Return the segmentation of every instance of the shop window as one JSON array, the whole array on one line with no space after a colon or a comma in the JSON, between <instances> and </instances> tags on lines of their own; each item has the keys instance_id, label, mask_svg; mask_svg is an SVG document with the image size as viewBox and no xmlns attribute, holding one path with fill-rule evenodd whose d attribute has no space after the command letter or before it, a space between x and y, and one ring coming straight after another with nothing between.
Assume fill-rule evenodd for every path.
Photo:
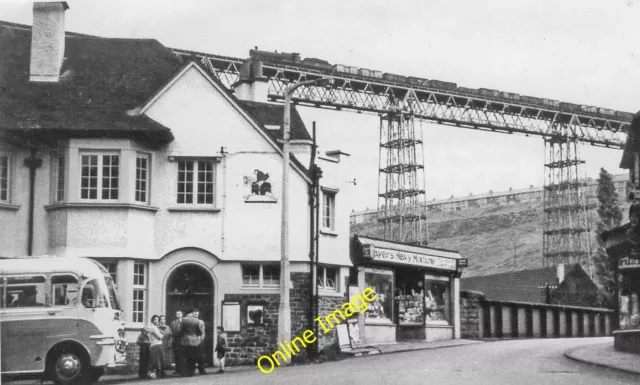
<instances>
[{"instance_id":1,"label":"shop window","mask_svg":"<svg viewBox=\"0 0 640 385\"><path fill-rule=\"evenodd\" d=\"M78 296L79 288L79 283L76 277L72 275L54 275L51 279L52 302L54 306L71 306L75 305Z\"/></svg>"},{"instance_id":2,"label":"shop window","mask_svg":"<svg viewBox=\"0 0 640 385\"><path fill-rule=\"evenodd\" d=\"M38 307L45 306L46 302L45 280L45 276L38 276L24 275L26 276L7 277L6 282L6 307Z\"/></svg>"},{"instance_id":3,"label":"shop window","mask_svg":"<svg viewBox=\"0 0 640 385\"><path fill-rule=\"evenodd\" d=\"M323 290L338 291L338 270L335 268L323 267L319 267L317 273L317 280L319 289Z\"/></svg>"},{"instance_id":4,"label":"shop window","mask_svg":"<svg viewBox=\"0 0 640 385\"><path fill-rule=\"evenodd\" d=\"M415 324L422 325L424 322L424 300L425 296L424 283L424 275L419 270L413 269L402 269L398 268L396 271L396 298L398 310L397 315L399 324Z\"/></svg>"},{"instance_id":5,"label":"shop window","mask_svg":"<svg viewBox=\"0 0 640 385\"><path fill-rule=\"evenodd\" d=\"M214 205L214 162L211 160L203 160L199 161L189 160L179 160L178 165L177 204L203 204Z\"/></svg>"},{"instance_id":6,"label":"shop window","mask_svg":"<svg viewBox=\"0 0 640 385\"><path fill-rule=\"evenodd\" d=\"M146 264L141 262L134 263L133 290L133 300L132 321L138 323L143 323L145 320L145 309L147 282L147 273Z\"/></svg>"},{"instance_id":7,"label":"shop window","mask_svg":"<svg viewBox=\"0 0 640 385\"><path fill-rule=\"evenodd\" d=\"M264 288L273 287L278 287L280 283L280 266L275 264L249 264L245 265L242 265L242 278L244 287Z\"/></svg>"},{"instance_id":8,"label":"shop window","mask_svg":"<svg viewBox=\"0 0 640 385\"><path fill-rule=\"evenodd\" d=\"M426 291L425 296L425 316L427 324L451 324L451 313L452 309L451 302L450 283L448 277L435 276L431 275L425 275L425 287Z\"/></svg>"},{"instance_id":9,"label":"shop window","mask_svg":"<svg viewBox=\"0 0 640 385\"><path fill-rule=\"evenodd\" d=\"M9 189L10 183L10 161L8 155L0 155L0 202L5 203L9 203L10 193Z\"/></svg>"},{"instance_id":10,"label":"shop window","mask_svg":"<svg viewBox=\"0 0 640 385\"><path fill-rule=\"evenodd\" d=\"M115 154L93 153L84 153L80 155L81 161L81 173L80 177L81 185L80 191L81 199L86 200L118 200L119 194L119 155Z\"/></svg>"},{"instance_id":11,"label":"shop window","mask_svg":"<svg viewBox=\"0 0 640 385\"><path fill-rule=\"evenodd\" d=\"M365 314L365 322L370 324L377 323L393 323L394 306L393 293L394 287L393 270L372 269L368 268L365 271L365 287L373 289L377 295L375 300L369 304L369 308Z\"/></svg>"}]
</instances>

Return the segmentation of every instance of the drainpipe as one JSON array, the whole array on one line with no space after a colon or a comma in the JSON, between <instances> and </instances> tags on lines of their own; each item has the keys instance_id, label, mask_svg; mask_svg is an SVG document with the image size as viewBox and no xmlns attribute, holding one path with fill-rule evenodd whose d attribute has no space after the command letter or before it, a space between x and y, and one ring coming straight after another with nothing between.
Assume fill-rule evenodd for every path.
<instances>
[{"instance_id":1,"label":"drainpipe","mask_svg":"<svg viewBox=\"0 0 640 385\"><path fill-rule=\"evenodd\" d=\"M310 250L309 254L310 262L310 318L310 322L317 327L316 323L313 321L316 317L317 311L317 277L316 250L317 239L316 214L316 207L317 203L316 188L317 180L314 173L315 165L315 159L317 150L316 141L316 123L314 120L312 128L312 140L313 140L311 157L309 169L311 171L312 181L309 191L310 225ZM310 344L308 352L309 357L314 359L317 358L317 344ZM317 331L313 334L317 335Z\"/></svg>"},{"instance_id":2,"label":"drainpipe","mask_svg":"<svg viewBox=\"0 0 640 385\"><path fill-rule=\"evenodd\" d=\"M28 256L32 256L33 250L34 217L35 193L35 189L36 169L42 166L42 160L35 157L37 152L36 148L32 148L30 158L25 158L24 163L29 169L29 201L28 224L28 230L27 253Z\"/></svg>"},{"instance_id":3,"label":"drainpipe","mask_svg":"<svg viewBox=\"0 0 640 385\"><path fill-rule=\"evenodd\" d=\"M313 282L316 295L314 304L315 313L313 316L314 321L319 316L319 301L318 286L317 275L319 259L319 251L320 207L321 203L320 196L320 185L319 180L321 176L316 176L314 184L314 193L316 205L315 206L315 240L316 238L315 247L315 259L314 264L316 275ZM318 323L314 322L314 335L318 337ZM315 351L317 357L319 348L319 340L318 343L314 344ZM314 142L315 144L315 121L313 126L314 138ZM316 151L314 145L314 152Z\"/></svg>"}]
</instances>

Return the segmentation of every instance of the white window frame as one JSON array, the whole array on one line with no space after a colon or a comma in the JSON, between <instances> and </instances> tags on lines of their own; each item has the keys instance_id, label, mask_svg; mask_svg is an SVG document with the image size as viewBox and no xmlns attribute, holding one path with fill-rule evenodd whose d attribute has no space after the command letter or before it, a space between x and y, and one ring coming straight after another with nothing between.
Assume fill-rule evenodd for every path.
<instances>
[{"instance_id":1,"label":"white window frame","mask_svg":"<svg viewBox=\"0 0 640 385\"><path fill-rule=\"evenodd\" d=\"M133 269L133 288L132 307L131 318L133 323L144 323L146 319L146 315L148 299L148 280L149 276L148 271L148 264L145 262L139 262L135 261ZM136 268L141 266L144 269L142 274L136 273ZM142 302L142 311L138 310L136 304ZM143 281L141 284L136 278L142 276ZM136 298L137 293L142 295L142 298ZM136 316L141 315L141 318Z\"/></svg>"},{"instance_id":2,"label":"white window frame","mask_svg":"<svg viewBox=\"0 0 640 385\"><path fill-rule=\"evenodd\" d=\"M207 207L205 206L215 207L216 203L216 198L217 162L215 158L180 158L176 160L176 174L177 178L175 187L176 196L175 203L180 206ZM206 194L205 197L205 202L199 203L198 200L198 195L201 193L208 194L206 187L204 192L200 192L200 183L198 179L201 163L207 163L211 165L211 203L206 203ZM180 165L184 162L189 162L193 163L192 174L192 179L189 183L191 184L191 190L190 194L193 201L186 203L187 191L181 193L179 189L181 183L187 183L180 180ZM180 202L180 197L183 193L185 197L185 202ZM207 181L201 183L207 183Z\"/></svg>"},{"instance_id":3,"label":"white window frame","mask_svg":"<svg viewBox=\"0 0 640 385\"><path fill-rule=\"evenodd\" d=\"M319 290L330 291L336 292L339 291L340 268L335 266L318 266L317 274L318 286ZM334 287L330 287L327 283L327 269L335 270L335 278Z\"/></svg>"},{"instance_id":4,"label":"white window frame","mask_svg":"<svg viewBox=\"0 0 640 385\"><path fill-rule=\"evenodd\" d=\"M11 173L12 162L11 155L7 153L0 153L0 159L6 159L6 178L2 178L2 174L0 172L0 203L10 204L11 200L11 190L12 171ZM5 188L1 187L4 180L7 183ZM4 199L2 195L5 195Z\"/></svg>"},{"instance_id":5,"label":"white window frame","mask_svg":"<svg viewBox=\"0 0 640 385\"><path fill-rule=\"evenodd\" d=\"M241 264L241 273L242 287L245 288L257 289L280 288L280 283L281 271L278 271L278 285L271 284L267 284L265 281L264 266L274 266L280 269L280 265L268 263L247 263L245 264ZM245 265L247 267L251 266L258 267L258 283L256 284L253 283L247 284L244 283L244 269Z\"/></svg>"},{"instance_id":6,"label":"white window frame","mask_svg":"<svg viewBox=\"0 0 640 385\"><path fill-rule=\"evenodd\" d=\"M322 206L321 204L322 213L321 228L326 231L335 232L336 216L336 210L335 210L337 190L322 188ZM329 200L329 210L327 214L327 200ZM328 218L329 222L329 227L326 223Z\"/></svg>"},{"instance_id":7,"label":"white window frame","mask_svg":"<svg viewBox=\"0 0 640 385\"><path fill-rule=\"evenodd\" d=\"M121 186L122 172L122 157L119 151L81 151L79 154L79 196L81 201L102 202L115 202L119 201L122 195ZM82 185L82 169L83 165L82 162L83 156L98 156L97 172L96 198L89 198L91 197L83 198L82 195L83 188ZM103 166L104 156L118 156L117 170L118 169L117 185L116 189L118 198L112 199L103 199L102 195L104 187L103 184Z\"/></svg>"},{"instance_id":8,"label":"white window frame","mask_svg":"<svg viewBox=\"0 0 640 385\"><path fill-rule=\"evenodd\" d=\"M135 172L134 195L134 201L138 203L148 204L150 200L149 196L150 194L150 174L151 168L150 166L151 158L150 154L144 153L137 153L135 159ZM144 169L140 168L140 170L144 170L145 174L145 179L139 178L138 171L138 159L142 159L146 161L146 168ZM145 185L144 189L140 188L139 190L139 183L143 182ZM144 199L139 199L138 194L144 194Z\"/></svg>"}]
</instances>

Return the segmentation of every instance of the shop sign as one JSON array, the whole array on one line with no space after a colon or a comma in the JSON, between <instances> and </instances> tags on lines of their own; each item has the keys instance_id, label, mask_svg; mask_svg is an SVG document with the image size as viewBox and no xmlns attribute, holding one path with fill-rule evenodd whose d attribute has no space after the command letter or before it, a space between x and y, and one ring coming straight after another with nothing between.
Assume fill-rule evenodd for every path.
<instances>
[{"instance_id":1,"label":"shop sign","mask_svg":"<svg viewBox=\"0 0 640 385\"><path fill-rule=\"evenodd\" d=\"M400 251L385 249L370 247L369 252L365 252L365 257L368 254L373 261L395 264L401 264L449 270L456 271L456 259L447 258L432 256Z\"/></svg>"},{"instance_id":2,"label":"shop sign","mask_svg":"<svg viewBox=\"0 0 640 385\"><path fill-rule=\"evenodd\" d=\"M619 268L622 269L640 268L640 259L631 258L627 257L628 258L623 258L619 260Z\"/></svg>"}]
</instances>

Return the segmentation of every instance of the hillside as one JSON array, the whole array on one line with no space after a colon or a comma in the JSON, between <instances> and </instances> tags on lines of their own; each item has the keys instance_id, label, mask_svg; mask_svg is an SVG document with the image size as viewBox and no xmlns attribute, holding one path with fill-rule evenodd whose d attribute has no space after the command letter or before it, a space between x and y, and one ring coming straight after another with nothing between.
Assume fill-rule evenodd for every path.
<instances>
[{"instance_id":1,"label":"hillside","mask_svg":"<svg viewBox=\"0 0 640 385\"><path fill-rule=\"evenodd\" d=\"M429 214L429 246L459 251L463 257L469 259L469 266L465 271L464 276L486 275L542 267L542 226L543 214L541 202L517 205L444 213ZM352 225L351 233L375 236L379 236L377 228L372 224ZM591 213L594 220L598 217L594 209ZM595 238L592 238L592 247L596 246Z\"/></svg>"}]
</instances>

